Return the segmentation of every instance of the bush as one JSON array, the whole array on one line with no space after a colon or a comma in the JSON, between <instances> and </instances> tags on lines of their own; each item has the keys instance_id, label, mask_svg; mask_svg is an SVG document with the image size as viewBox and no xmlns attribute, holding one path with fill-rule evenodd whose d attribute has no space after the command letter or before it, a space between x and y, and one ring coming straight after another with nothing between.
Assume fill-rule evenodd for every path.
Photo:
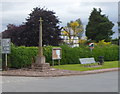
<instances>
[{"instance_id":1,"label":"bush","mask_svg":"<svg viewBox=\"0 0 120 94\"><path fill-rule=\"evenodd\" d=\"M107 45L102 46L96 45L92 52L90 50L88 46L81 45L80 47L76 47L72 48L66 45L59 46L62 48L62 57L61 62L62 66L64 64L79 64L80 62L79 63L79 58L81 58L94 57L97 62L99 56L104 56L104 60L107 61L117 61L118 59L118 46L116 45L109 45L105 46ZM18 68L29 67L33 61L32 60L33 56L34 58L36 57L38 52L38 48L36 47L26 47L22 46L18 47L12 46L11 53L10 55L9 53L8 61L8 65L9 67ZM44 53L43 53L46 58L46 62L50 63L51 65L52 63L52 50L53 46L47 46L43 48ZM57 63L57 62L58 61L54 62Z\"/></svg>"},{"instance_id":2,"label":"bush","mask_svg":"<svg viewBox=\"0 0 120 94\"><path fill-rule=\"evenodd\" d=\"M46 58L46 62L50 63L51 66L52 64L52 48L54 47L50 46L45 46L47 47L43 47L43 53Z\"/></svg>"},{"instance_id":3,"label":"bush","mask_svg":"<svg viewBox=\"0 0 120 94\"><path fill-rule=\"evenodd\" d=\"M119 39L117 38L115 39L113 39L111 40L112 44L120 45L119 44Z\"/></svg>"},{"instance_id":4,"label":"bush","mask_svg":"<svg viewBox=\"0 0 120 94\"><path fill-rule=\"evenodd\" d=\"M71 48L67 46L63 45L65 46L61 46L62 50L62 61L61 59L62 64L79 64L79 58L91 57L92 55L90 52L90 51L87 47L82 45L82 47L77 47Z\"/></svg>"},{"instance_id":5,"label":"bush","mask_svg":"<svg viewBox=\"0 0 120 94\"><path fill-rule=\"evenodd\" d=\"M93 51L93 55L96 60L98 60L98 56L104 56L104 60L107 61L114 61L118 60L119 56L118 58L119 55L118 50L119 50L117 45L108 45L106 46L95 46L94 50Z\"/></svg>"},{"instance_id":6,"label":"bush","mask_svg":"<svg viewBox=\"0 0 120 94\"><path fill-rule=\"evenodd\" d=\"M12 67L19 68L26 67L30 66L32 62L32 58L36 56L38 49L35 47L26 47L23 46L19 47L12 47L11 52L10 56L9 54L10 58L10 62L9 66Z\"/></svg>"}]
</instances>

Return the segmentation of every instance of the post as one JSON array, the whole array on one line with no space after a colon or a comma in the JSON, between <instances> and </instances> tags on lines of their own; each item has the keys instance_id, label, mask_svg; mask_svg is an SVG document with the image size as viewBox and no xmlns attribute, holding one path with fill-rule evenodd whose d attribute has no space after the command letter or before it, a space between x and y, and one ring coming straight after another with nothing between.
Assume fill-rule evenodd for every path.
<instances>
[{"instance_id":1,"label":"post","mask_svg":"<svg viewBox=\"0 0 120 94\"><path fill-rule=\"evenodd\" d=\"M90 48L90 49L92 53L92 48Z\"/></svg>"},{"instance_id":2,"label":"post","mask_svg":"<svg viewBox=\"0 0 120 94\"><path fill-rule=\"evenodd\" d=\"M5 70L7 70L7 52L5 55Z\"/></svg>"},{"instance_id":3,"label":"post","mask_svg":"<svg viewBox=\"0 0 120 94\"><path fill-rule=\"evenodd\" d=\"M52 60L52 66L54 66L54 60Z\"/></svg>"},{"instance_id":4,"label":"post","mask_svg":"<svg viewBox=\"0 0 120 94\"><path fill-rule=\"evenodd\" d=\"M60 58L58 61L58 65L60 65Z\"/></svg>"}]
</instances>

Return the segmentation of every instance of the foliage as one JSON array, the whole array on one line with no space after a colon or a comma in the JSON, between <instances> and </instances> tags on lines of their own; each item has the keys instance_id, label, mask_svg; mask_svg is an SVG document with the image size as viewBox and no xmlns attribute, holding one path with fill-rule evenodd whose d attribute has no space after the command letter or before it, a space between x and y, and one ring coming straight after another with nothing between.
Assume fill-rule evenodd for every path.
<instances>
[{"instance_id":1,"label":"foliage","mask_svg":"<svg viewBox=\"0 0 120 94\"><path fill-rule=\"evenodd\" d=\"M88 41L84 39L80 39L79 41L80 45L84 44L84 46L87 42Z\"/></svg>"},{"instance_id":2,"label":"foliage","mask_svg":"<svg viewBox=\"0 0 120 94\"><path fill-rule=\"evenodd\" d=\"M24 37L24 34L26 26L24 25L17 26L12 24L9 24L7 27L7 31L6 29L3 33L2 31L2 37L5 38L10 38L13 44L14 43L16 45L24 45L26 41L23 41L22 37Z\"/></svg>"},{"instance_id":3,"label":"foliage","mask_svg":"<svg viewBox=\"0 0 120 94\"><path fill-rule=\"evenodd\" d=\"M9 62L8 63L9 67L17 68L30 67L32 63L35 63L34 59L35 60L36 59L38 51L38 48L36 47L31 47L19 46L21 47L12 46L11 54L9 56ZM48 46L43 48L44 52L44 56L46 57L46 62L52 63L51 59L52 55L52 46Z\"/></svg>"},{"instance_id":4,"label":"foliage","mask_svg":"<svg viewBox=\"0 0 120 94\"><path fill-rule=\"evenodd\" d=\"M82 35L79 35L83 33L83 25L80 19L81 18L77 19L76 21L72 21L68 23L67 22L67 27L71 29L72 31L71 30L71 35L76 36L82 37Z\"/></svg>"},{"instance_id":5,"label":"foliage","mask_svg":"<svg viewBox=\"0 0 120 94\"><path fill-rule=\"evenodd\" d=\"M98 56L104 56L104 60L107 61L114 61L119 59L119 52L118 54L119 47L116 45L106 45L100 46L102 45L98 46L100 45L94 47L96 48L93 49L93 53L92 53L95 59L98 60Z\"/></svg>"},{"instance_id":6,"label":"foliage","mask_svg":"<svg viewBox=\"0 0 120 94\"><path fill-rule=\"evenodd\" d=\"M120 27L120 22L118 22L118 26ZM120 33L120 28L118 29L119 31Z\"/></svg>"},{"instance_id":7,"label":"foliage","mask_svg":"<svg viewBox=\"0 0 120 94\"><path fill-rule=\"evenodd\" d=\"M79 23L76 21L71 23L70 22L70 26L73 28L77 27L78 25L79 27Z\"/></svg>"},{"instance_id":8,"label":"foliage","mask_svg":"<svg viewBox=\"0 0 120 94\"><path fill-rule=\"evenodd\" d=\"M98 12L96 8L95 7L91 13L90 18L89 16L89 21L86 27L86 35L88 38L89 39L97 41L97 42L101 40L110 41L111 39L111 35L113 35L114 31L113 33L112 29L114 25L111 21L109 21L108 17L105 15L104 15L100 13L102 12L100 8Z\"/></svg>"},{"instance_id":9,"label":"foliage","mask_svg":"<svg viewBox=\"0 0 120 94\"><path fill-rule=\"evenodd\" d=\"M30 66L32 62L32 59L35 55L36 57L37 51L38 50L34 47L26 47L23 46L19 47L12 47L11 53L10 56L10 61L8 62L10 67L17 68L21 68Z\"/></svg>"},{"instance_id":10,"label":"foliage","mask_svg":"<svg viewBox=\"0 0 120 94\"><path fill-rule=\"evenodd\" d=\"M111 42L113 44L119 45L119 39L117 37L116 39L112 39Z\"/></svg>"},{"instance_id":11,"label":"foliage","mask_svg":"<svg viewBox=\"0 0 120 94\"><path fill-rule=\"evenodd\" d=\"M12 25L8 25L8 29L3 32L3 38L11 38L11 40L15 45L20 46L22 45L27 46L38 46L39 34L39 20L41 16L43 20L43 45L58 45L60 42L60 36L59 38L61 31L59 27L59 24L60 22L57 16L55 16L55 12L42 8L35 7L37 8L33 8L33 10L29 15L29 16L26 20L23 25L18 26Z\"/></svg>"},{"instance_id":12,"label":"foliage","mask_svg":"<svg viewBox=\"0 0 120 94\"><path fill-rule=\"evenodd\" d=\"M75 20L77 21L72 21L68 23L67 22L67 26L63 27L63 32L62 30L63 36L67 36L69 40L69 44L72 45L74 44L73 41L75 38L76 37L78 37L80 39L82 37L83 31L83 27L82 23L80 19Z\"/></svg>"},{"instance_id":13,"label":"foliage","mask_svg":"<svg viewBox=\"0 0 120 94\"><path fill-rule=\"evenodd\" d=\"M112 43L110 42L105 42L105 40L102 40L97 43L94 44L102 46L105 45L110 45Z\"/></svg>"},{"instance_id":14,"label":"foliage","mask_svg":"<svg viewBox=\"0 0 120 94\"><path fill-rule=\"evenodd\" d=\"M118 30L120 34L120 20L118 23ZM118 36L120 40L120 35L118 35Z\"/></svg>"},{"instance_id":15,"label":"foliage","mask_svg":"<svg viewBox=\"0 0 120 94\"><path fill-rule=\"evenodd\" d=\"M81 58L94 57L96 61L98 61L98 57L100 56L104 56L104 60L107 61L113 61L118 60L118 45L106 45L102 46L96 45L92 52L90 50L88 46L82 45L80 47L76 47L72 48L66 45L63 45L59 47L63 48L62 49L62 54L61 65L66 64L79 64L80 62L79 63L79 58ZM23 46L19 47L13 46L12 45L11 54L9 54L8 61L8 66L10 67L19 68L26 67L30 67L33 61L33 58L36 58L38 52L38 48L36 47L27 47ZM51 66L52 64L52 48L55 46L45 46L47 47L43 47L44 55L46 58L46 62L50 63ZM55 64L57 64L57 61L55 61Z\"/></svg>"}]
</instances>

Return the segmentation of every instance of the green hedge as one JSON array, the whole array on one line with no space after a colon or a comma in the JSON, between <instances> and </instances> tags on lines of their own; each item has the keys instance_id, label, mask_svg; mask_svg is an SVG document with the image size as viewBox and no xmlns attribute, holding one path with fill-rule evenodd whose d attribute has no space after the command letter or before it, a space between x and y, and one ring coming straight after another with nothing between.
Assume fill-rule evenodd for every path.
<instances>
[{"instance_id":1,"label":"green hedge","mask_svg":"<svg viewBox=\"0 0 120 94\"><path fill-rule=\"evenodd\" d=\"M62 49L62 55L61 64L79 64L80 62L79 63L79 58L94 57L96 61L98 60L98 56L104 56L104 60L107 61L114 61L118 60L118 47L117 45L101 46L95 46L95 47L92 52L90 50L88 46L83 46L79 47L71 48L66 45L60 46ZM11 53L10 55L9 53L8 62L8 66L10 67L19 68L28 67L30 66L32 62L32 58L34 57L34 58L36 57L38 52L38 48L36 47L23 47L25 46L18 47L12 46ZM54 47L50 46L48 46L43 48L44 54L45 57L46 55L46 62L50 63L51 65L52 63L52 48ZM58 61L54 62L57 63L57 62Z\"/></svg>"},{"instance_id":2,"label":"green hedge","mask_svg":"<svg viewBox=\"0 0 120 94\"><path fill-rule=\"evenodd\" d=\"M100 56L104 56L104 60L107 61L115 61L119 59L119 49L118 45L110 45L108 46L101 46L103 47L99 46L96 46L94 50L93 51L93 56L94 56L97 61L99 59L96 57Z\"/></svg>"},{"instance_id":3,"label":"green hedge","mask_svg":"<svg viewBox=\"0 0 120 94\"><path fill-rule=\"evenodd\" d=\"M12 47L11 52L11 54L9 56L9 61L11 62L8 62L9 66L12 67L19 68L26 67L30 66L32 62L32 59L35 55L36 57L37 51L38 49L35 47L26 47L22 46L20 47Z\"/></svg>"},{"instance_id":4,"label":"green hedge","mask_svg":"<svg viewBox=\"0 0 120 94\"><path fill-rule=\"evenodd\" d=\"M119 57L117 56L119 55L118 50L119 50L117 45L109 45L105 46L95 46L95 47L92 51L92 53L90 50L88 46L84 46L72 48L68 47L62 46L62 52L63 50L62 56L63 54L62 59L63 57L62 62L62 64L79 64L80 62L79 63L79 58L81 58L94 57L96 61L98 61L98 57L100 56L104 56L104 60L107 61L114 61L118 60Z\"/></svg>"}]
</instances>

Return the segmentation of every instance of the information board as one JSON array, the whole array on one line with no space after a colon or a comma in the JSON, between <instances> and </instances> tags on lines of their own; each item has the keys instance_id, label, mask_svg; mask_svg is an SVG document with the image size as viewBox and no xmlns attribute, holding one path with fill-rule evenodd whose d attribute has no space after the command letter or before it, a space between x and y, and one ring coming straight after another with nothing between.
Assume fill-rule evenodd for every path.
<instances>
[{"instance_id":1,"label":"information board","mask_svg":"<svg viewBox=\"0 0 120 94\"><path fill-rule=\"evenodd\" d=\"M57 60L61 59L61 48L53 48L52 51L52 58L53 60Z\"/></svg>"}]
</instances>

